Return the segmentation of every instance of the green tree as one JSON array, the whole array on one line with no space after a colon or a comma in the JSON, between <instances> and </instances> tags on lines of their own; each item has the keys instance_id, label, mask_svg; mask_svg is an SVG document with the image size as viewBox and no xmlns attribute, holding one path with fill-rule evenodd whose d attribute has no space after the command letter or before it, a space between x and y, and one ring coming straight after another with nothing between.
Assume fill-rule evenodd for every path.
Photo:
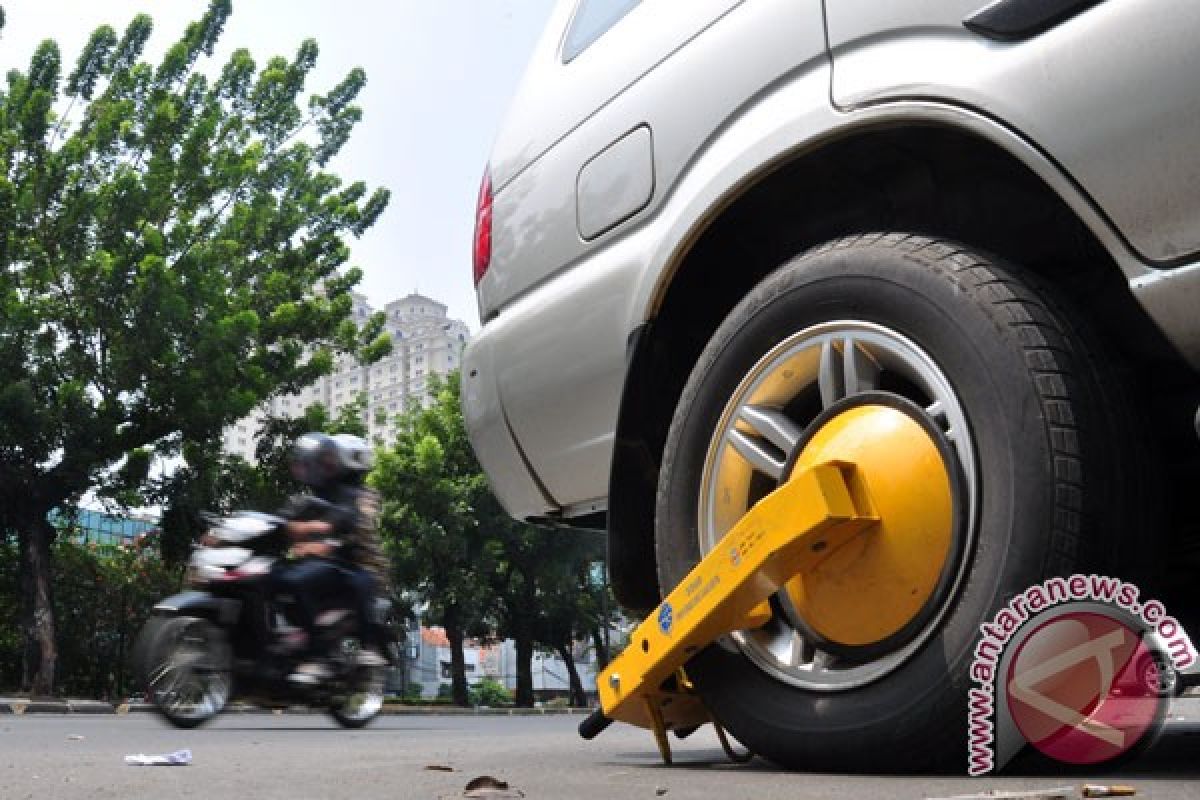
<instances>
[{"instance_id":1,"label":"green tree","mask_svg":"<svg viewBox=\"0 0 1200 800\"><path fill-rule=\"evenodd\" d=\"M568 672L570 701L573 706L582 707L587 705L587 699L574 658L575 643L589 639L605 623L601 593L607 587L596 587L595 568L604 557L603 542L600 537L579 532L564 532L546 531L542 546L543 558L535 575L537 586L535 606L538 611L536 619L536 637L539 643L550 649L560 657ZM597 659L607 656L597 652Z\"/></svg>"},{"instance_id":2,"label":"green tree","mask_svg":"<svg viewBox=\"0 0 1200 800\"><path fill-rule=\"evenodd\" d=\"M7 377L0 389L0 529L18 533L26 682L36 694L53 690L57 658L51 564L55 533L45 516L119 469L123 485L143 479L154 453L175 453L183 442L206 442L275 392L292 392L332 369L332 350L371 352L387 345L379 316L360 333L351 320L351 289L362 278L358 269L341 270L349 256L344 236L360 234L378 219L388 195L358 182L346 185L326 169L362 115L354 102L366 79L358 68L327 93L300 99L319 50L312 40L302 43L293 59L273 57L260 69L247 51L237 50L212 81L194 67L201 56L210 55L231 11L230 0L216 0L154 66L139 60L153 24L146 15L136 17L120 37L107 25L96 30L66 77L58 46L51 40L39 45L26 71L11 71L0 99L0 371Z\"/></svg>"},{"instance_id":3,"label":"green tree","mask_svg":"<svg viewBox=\"0 0 1200 800\"><path fill-rule=\"evenodd\" d=\"M472 705L494 707L501 707L512 703L512 696L502 684L490 678L483 678L478 683L471 687L470 694Z\"/></svg>"},{"instance_id":4,"label":"green tree","mask_svg":"<svg viewBox=\"0 0 1200 800\"><path fill-rule=\"evenodd\" d=\"M128 669L129 653L133 640L152 611L154 603L180 589L181 570L165 565L149 541L142 548L131 543L118 546L81 543L76 532L68 531L54 546L56 619L62 641L58 681L60 688L67 694L117 699L127 695L133 684L132 672Z\"/></svg>"},{"instance_id":5,"label":"green tree","mask_svg":"<svg viewBox=\"0 0 1200 800\"><path fill-rule=\"evenodd\" d=\"M463 646L467 636L487 634L486 619L491 605L489 576L495 568L497 548L475 514L475 503L487 491L486 482L469 444L459 406L460 378L455 372L444 383L435 379L430 382L431 405L415 404L397 418L396 444L378 451L376 467L367 481L380 492L382 500L381 528L393 559L395 586L412 594L424 608L423 618L444 627L451 646L452 696L456 705L470 705Z\"/></svg>"},{"instance_id":6,"label":"green tree","mask_svg":"<svg viewBox=\"0 0 1200 800\"><path fill-rule=\"evenodd\" d=\"M611 606L608 587L596 575L604 556L603 539L598 535L577 531L560 531L535 527L509 519L491 494L476 504L481 526L494 538L498 553L497 566L492 576L494 613L498 636L513 640L516 653L516 706L531 706L534 701L531 661L534 649L539 644L557 654L567 668L572 704L586 705L584 690L574 659L575 642L591 639L599 662L607 663L608 656L603 633Z\"/></svg>"},{"instance_id":7,"label":"green tree","mask_svg":"<svg viewBox=\"0 0 1200 800\"><path fill-rule=\"evenodd\" d=\"M308 432L321 432L329 434L346 433L368 438L368 427L364 421L367 411L367 394L361 391L353 402L342 405L336 415L331 416L327 408L319 403L308 406L302 415L295 417L265 417L259 426L255 451L256 466L261 485L255 495L239 498L246 507L266 508L279 505L287 497L303 489L290 474L289 460L292 448L298 438Z\"/></svg>"},{"instance_id":8,"label":"green tree","mask_svg":"<svg viewBox=\"0 0 1200 800\"><path fill-rule=\"evenodd\" d=\"M306 432L349 433L365 437L368 429L363 421L367 401L364 392L353 402L343 405L336 416L331 416L322 404L313 404L299 417L265 417L257 430L256 463L249 463L239 456L223 452L219 436L205 443L184 443L184 464L158 483L148 495L149 500L163 505L161 552L168 563L179 564L187 557L192 544L205 528L202 512L227 513L237 509L273 510L279 508L287 497L304 489L290 474L288 458L295 440Z\"/></svg>"},{"instance_id":9,"label":"green tree","mask_svg":"<svg viewBox=\"0 0 1200 800\"><path fill-rule=\"evenodd\" d=\"M20 680L22 643L22 636L17 623L19 615L18 572L18 555L15 542L0 536L0 687L5 688L15 687Z\"/></svg>"},{"instance_id":10,"label":"green tree","mask_svg":"<svg viewBox=\"0 0 1200 800\"><path fill-rule=\"evenodd\" d=\"M532 673L532 657L543 623L544 611L540 605L541 583L544 579L549 557L553 558L545 546L546 532L510 519L490 492L478 499L476 507L480 524L492 539L492 546L497 555L495 568L490 576L492 587L493 616L498 636L513 640L516 660L516 680L515 703L518 707L531 707L535 702Z\"/></svg>"}]
</instances>

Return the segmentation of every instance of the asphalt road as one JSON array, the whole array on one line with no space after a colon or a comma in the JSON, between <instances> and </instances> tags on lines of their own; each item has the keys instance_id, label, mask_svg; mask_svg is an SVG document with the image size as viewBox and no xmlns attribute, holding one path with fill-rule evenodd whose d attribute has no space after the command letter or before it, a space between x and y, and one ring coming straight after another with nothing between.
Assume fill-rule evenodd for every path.
<instances>
[{"instance_id":1,"label":"asphalt road","mask_svg":"<svg viewBox=\"0 0 1200 800\"><path fill-rule=\"evenodd\" d=\"M227 714L208 727L193 731L172 730L152 714L89 716L26 715L0 717L0 799L32 798L108 798L129 800L197 797L207 800L242 797L266 800L445 798L462 797L467 781L484 774L502 779L529 798L659 798L724 798L854 800L939 797L996 789L1025 790L1090 782L1133 784L1142 798L1200 798L1200 699L1189 699L1176 708L1165 736L1147 756L1114 772L1068 775L1034 766L999 778L972 779L952 775L876 776L787 773L757 759L744 767L727 764L714 736L705 730L677 745L677 766L661 767L648 733L615 725L593 742L580 741L574 730L581 717L385 716L363 731L342 731L321 715ZM195 761L188 767L134 767L123 764L125 754L166 752L190 747Z\"/></svg>"}]
</instances>

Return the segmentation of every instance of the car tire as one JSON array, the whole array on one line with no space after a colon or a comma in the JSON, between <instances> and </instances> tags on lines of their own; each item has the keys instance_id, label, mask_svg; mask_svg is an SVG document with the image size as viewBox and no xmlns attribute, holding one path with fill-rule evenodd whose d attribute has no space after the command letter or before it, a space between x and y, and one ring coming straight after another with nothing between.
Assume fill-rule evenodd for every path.
<instances>
[{"instance_id":1,"label":"car tire","mask_svg":"<svg viewBox=\"0 0 1200 800\"><path fill-rule=\"evenodd\" d=\"M1135 561L1118 548L1140 540L1145 561L1155 526L1143 513L1153 484L1131 410L1107 361L1075 317L1033 275L955 243L894 233L861 235L829 243L792 259L762 281L724 321L698 360L678 404L664 450L656 504L656 558L664 594L677 585L707 549L701 501L716 432L746 378L791 337L832 324L872 326L892 333L929 357L956 394L969 429L974 510L954 583L928 630L876 677L851 686L812 686L765 668L747 640L725 639L699 653L687 670L714 716L753 752L787 767L848 771L911 770L965 762L969 667L981 624L1012 596L1048 576Z\"/></svg>"}]
</instances>

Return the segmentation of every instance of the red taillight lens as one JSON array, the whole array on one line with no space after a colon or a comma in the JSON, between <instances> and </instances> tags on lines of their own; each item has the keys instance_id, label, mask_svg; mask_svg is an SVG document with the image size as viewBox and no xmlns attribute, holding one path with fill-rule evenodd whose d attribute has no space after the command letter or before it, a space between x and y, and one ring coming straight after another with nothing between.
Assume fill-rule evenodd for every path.
<instances>
[{"instance_id":1,"label":"red taillight lens","mask_svg":"<svg viewBox=\"0 0 1200 800\"><path fill-rule=\"evenodd\" d=\"M480 186L477 207L474 239L473 260L473 271L474 282L477 286L486 272L490 263L491 253L492 211L492 190L489 172L485 172Z\"/></svg>"}]
</instances>

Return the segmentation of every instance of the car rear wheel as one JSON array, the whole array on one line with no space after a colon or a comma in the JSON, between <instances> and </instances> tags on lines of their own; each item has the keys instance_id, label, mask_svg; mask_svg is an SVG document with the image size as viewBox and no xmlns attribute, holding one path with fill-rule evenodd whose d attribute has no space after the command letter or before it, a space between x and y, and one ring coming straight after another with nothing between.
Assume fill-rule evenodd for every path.
<instances>
[{"instance_id":1,"label":"car rear wheel","mask_svg":"<svg viewBox=\"0 0 1200 800\"><path fill-rule=\"evenodd\" d=\"M753 751L785 765L834 769L913 769L965 753L965 686L979 625L1013 594L1048 576L1112 563L1123 534L1134 535L1145 472L1124 404L1102 372L1089 339L1031 277L957 245L903 234L877 234L841 240L797 257L767 278L731 313L702 354L680 399L664 451L656 510L656 548L661 585L671 590L753 504L835 439L883 452L892 465L868 486L887 506L880 529L839 549L816 570L793 580L771 600L772 619L761 628L736 632L693 659L688 671L718 719Z\"/></svg>"}]
</instances>

